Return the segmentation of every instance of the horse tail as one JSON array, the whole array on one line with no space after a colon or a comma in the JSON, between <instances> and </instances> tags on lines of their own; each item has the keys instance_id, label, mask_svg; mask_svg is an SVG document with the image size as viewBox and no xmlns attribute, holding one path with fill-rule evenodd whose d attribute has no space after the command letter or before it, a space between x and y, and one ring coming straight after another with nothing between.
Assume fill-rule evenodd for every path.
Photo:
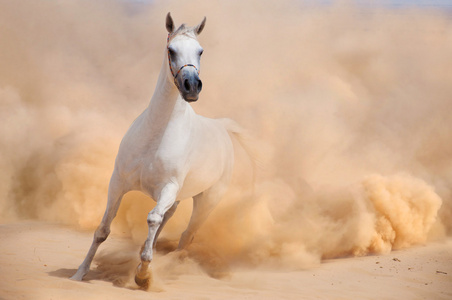
<instances>
[{"instance_id":1,"label":"horse tail","mask_svg":"<svg viewBox=\"0 0 452 300\"><path fill-rule=\"evenodd\" d=\"M256 181L257 170L262 167L261 153L258 149L257 141L242 127L236 122L230 119L225 118L220 120L224 126L231 136L237 140L240 145L245 151L251 163L252 171L253 187Z\"/></svg>"}]
</instances>

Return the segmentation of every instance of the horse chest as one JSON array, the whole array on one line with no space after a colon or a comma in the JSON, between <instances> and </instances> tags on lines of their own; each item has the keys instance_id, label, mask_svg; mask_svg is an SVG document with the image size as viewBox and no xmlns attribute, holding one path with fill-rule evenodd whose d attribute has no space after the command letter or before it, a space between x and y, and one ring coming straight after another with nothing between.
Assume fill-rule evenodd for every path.
<instances>
[{"instance_id":1,"label":"horse chest","mask_svg":"<svg viewBox=\"0 0 452 300\"><path fill-rule=\"evenodd\" d=\"M187 139L174 140L166 142L164 139L155 154L149 161L146 167L142 170L141 177L142 186L151 195L157 192L161 186L170 181L178 184L180 188L178 200L186 199L202 192L214 184L224 174L226 153L229 149L214 139L209 139L201 142L202 139L187 135Z\"/></svg>"}]
</instances>

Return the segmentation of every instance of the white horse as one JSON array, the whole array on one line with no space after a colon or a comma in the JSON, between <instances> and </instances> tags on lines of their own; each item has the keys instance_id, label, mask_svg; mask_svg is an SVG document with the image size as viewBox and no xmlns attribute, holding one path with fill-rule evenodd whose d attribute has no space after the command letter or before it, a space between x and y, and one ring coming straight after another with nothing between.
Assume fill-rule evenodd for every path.
<instances>
[{"instance_id":1,"label":"white horse","mask_svg":"<svg viewBox=\"0 0 452 300\"><path fill-rule=\"evenodd\" d=\"M138 285L146 288L150 283L150 263L153 257L153 248L159 234L168 220L174 213L180 200L193 197L193 212L187 228L180 238L178 249L184 249L192 242L195 233L217 204L225 193L230 181L234 160L234 154L230 134L236 137L242 146L247 150L239 127L230 119L209 119L196 114L188 102L197 101L202 85L199 75L201 55L203 51L197 39L205 26L206 18L196 27L187 27L184 23L176 30L169 12L166 19L166 28L169 32L166 51L155 91L149 105L139 117L134 121L121 142L109 186L107 207L102 220L94 235L93 241L85 259L71 279L80 281L86 275L99 245L107 238L110 232L110 226L117 212L123 195L129 191L136 190L142 191L157 202L155 208L148 214L147 221L149 229L135 279Z\"/></svg>"}]
</instances>

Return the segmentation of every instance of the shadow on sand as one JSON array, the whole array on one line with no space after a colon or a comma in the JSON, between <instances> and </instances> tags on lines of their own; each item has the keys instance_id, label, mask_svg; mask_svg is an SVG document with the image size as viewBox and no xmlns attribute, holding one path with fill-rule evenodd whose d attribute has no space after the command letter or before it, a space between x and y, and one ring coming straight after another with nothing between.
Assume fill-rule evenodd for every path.
<instances>
[{"instance_id":1,"label":"shadow on sand","mask_svg":"<svg viewBox=\"0 0 452 300\"><path fill-rule=\"evenodd\" d=\"M109 282L118 287L123 287L134 290L140 289L135 283L134 280L136 269L140 261L141 248L134 245L124 245L119 249L108 248L98 253L95 258L90 270L83 279L83 283L98 280ZM162 239L157 243L155 251L162 256L173 252L180 264L184 264L185 260L189 259L195 262L208 276L218 279L229 277L229 265L216 252L211 249L205 249L203 245L192 244L188 250L177 251L178 242ZM62 268L47 273L51 276L69 279L78 270Z\"/></svg>"}]
</instances>

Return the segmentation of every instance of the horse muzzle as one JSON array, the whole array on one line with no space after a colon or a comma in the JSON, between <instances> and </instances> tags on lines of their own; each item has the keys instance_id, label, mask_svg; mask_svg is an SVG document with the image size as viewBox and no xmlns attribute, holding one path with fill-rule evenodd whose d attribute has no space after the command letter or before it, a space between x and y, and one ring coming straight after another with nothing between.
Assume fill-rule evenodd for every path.
<instances>
[{"instance_id":1,"label":"horse muzzle","mask_svg":"<svg viewBox=\"0 0 452 300\"><path fill-rule=\"evenodd\" d=\"M197 101L199 97L199 93L201 92L202 88L202 82L196 72L184 72L177 80L177 85L181 95L185 101L189 102L193 102Z\"/></svg>"}]
</instances>

